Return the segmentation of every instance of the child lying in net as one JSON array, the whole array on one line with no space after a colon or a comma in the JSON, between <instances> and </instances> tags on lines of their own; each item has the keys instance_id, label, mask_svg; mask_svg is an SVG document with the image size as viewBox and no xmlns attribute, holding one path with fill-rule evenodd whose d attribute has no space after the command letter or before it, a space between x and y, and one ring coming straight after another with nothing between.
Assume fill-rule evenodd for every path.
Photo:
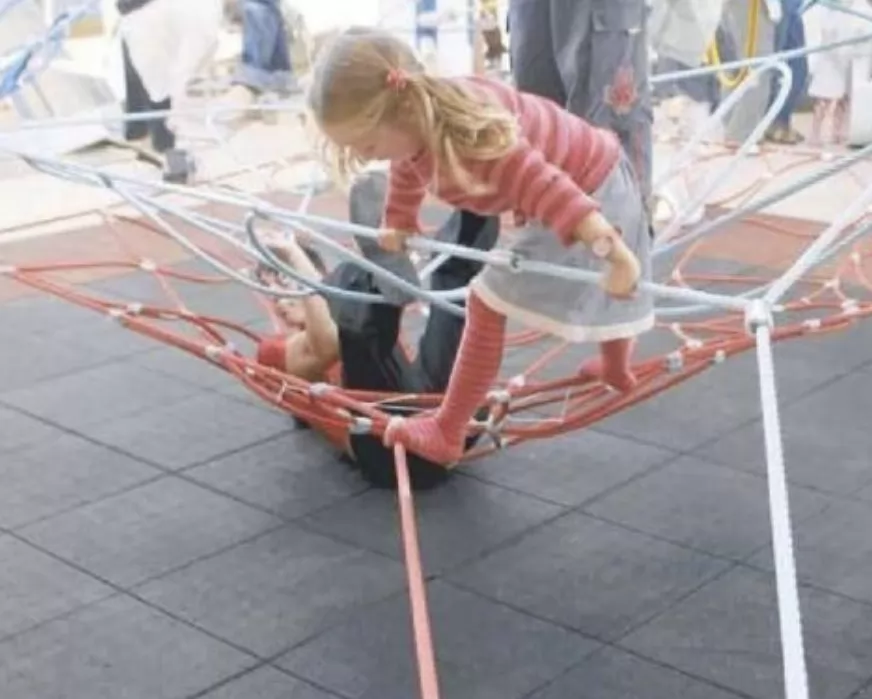
<instances>
[{"instance_id":1,"label":"child lying in net","mask_svg":"<svg viewBox=\"0 0 872 699\"><path fill-rule=\"evenodd\" d=\"M403 308L387 303L371 303L312 295L290 304L282 303L282 313L289 325L298 329L264 339L258 350L258 362L312 382L325 381L352 389L403 394L442 393L446 387L457 355L465 319L435 306L431 307L415 359L409 359L399 343ZM348 291L381 293L380 283L373 274L348 261L328 272L317 255L290 239L277 253L302 275ZM392 451L384 446L379 439L366 435L349 435L343 430L341 434L327 435L348 454L366 479L378 487L395 486L395 470ZM442 241L488 251L498 238L498 222L468 213L456 212L436 235ZM385 197L386 177L373 173L358 181L352 189L351 222L375 228L379 227ZM431 288L444 291L466 287L481 270L481 264L454 257L449 259L431 275ZM450 471L441 466L411 454L408 463L412 487L429 488L444 479Z\"/></svg>"},{"instance_id":2,"label":"child lying in net","mask_svg":"<svg viewBox=\"0 0 872 699\"><path fill-rule=\"evenodd\" d=\"M636 380L629 366L634 338L654 325L652 301L646 294L634 294L639 279L650 275L648 222L634 172L615 135L591 125L549 101L484 78L439 78L428 75L410 48L400 40L378 30L356 29L344 33L325 51L315 68L308 105L342 172L362 161L390 160L390 183L382 244L388 250L402 250L406 239L418 232L418 211L428 191L452 206L484 215L515 211L531 222L508 244L518 256L605 273L603 287L489 265L473 282L467 305L467 323L456 364L440 409L434 414L394 423L386 432L386 444L401 441L411 451L437 463L451 463L461 456L469 420L482 404L497 375L503 354L507 316L572 342L599 342L601 358L581 368L622 392L632 389Z\"/></svg>"}]
</instances>

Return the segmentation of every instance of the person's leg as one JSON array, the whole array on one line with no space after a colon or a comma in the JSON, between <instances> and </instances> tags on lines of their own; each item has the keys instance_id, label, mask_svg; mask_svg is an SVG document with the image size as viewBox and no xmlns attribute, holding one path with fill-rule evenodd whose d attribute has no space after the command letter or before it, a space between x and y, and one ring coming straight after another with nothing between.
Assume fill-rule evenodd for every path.
<instances>
[{"instance_id":1,"label":"person's leg","mask_svg":"<svg viewBox=\"0 0 872 699\"><path fill-rule=\"evenodd\" d=\"M457 461L463 455L467 428L470 420L485 401L487 394L497 377L502 359L506 330L506 317L487 306L475 292L471 290L467 305L467 317L457 357L441 406L434 415L393 423L386 432L385 441L390 445L400 442L410 451L435 463L449 464Z\"/></svg>"},{"instance_id":2,"label":"person's leg","mask_svg":"<svg viewBox=\"0 0 872 699\"><path fill-rule=\"evenodd\" d=\"M511 29L510 53L512 74L516 85L519 90L539 95L552 100L562 106L566 104L567 97L560 72L553 53L550 49L553 43L551 31L551 0L510 0L508 19Z\"/></svg>"},{"instance_id":3,"label":"person's leg","mask_svg":"<svg viewBox=\"0 0 872 699\"><path fill-rule=\"evenodd\" d=\"M436 307L431 307L426 326L420 340L416 364L422 374L428 392L441 393L447 388L464 331L465 319ZM435 236L438 240L484 251L492 249L499 237L500 223L498 218L480 216L471 212L455 211ZM437 292L467 287L484 266L480 263L459 257L451 257L434 272L430 281L431 288Z\"/></svg>"},{"instance_id":4,"label":"person's leg","mask_svg":"<svg viewBox=\"0 0 872 699\"><path fill-rule=\"evenodd\" d=\"M644 0L551 0L551 22L555 55L567 96L566 107L572 112L595 124L612 130L617 134L636 172L646 203L651 198L651 136L653 117L650 81L650 69L646 34L647 16Z\"/></svg>"},{"instance_id":5,"label":"person's leg","mask_svg":"<svg viewBox=\"0 0 872 699\"><path fill-rule=\"evenodd\" d=\"M283 17L277 0L240 0L243 23L243 41L241 62L233 79L234 84L243 86L255 94L272 90L285 91L289 85L291 77L287 37Z\"/></svg>"},{"instance_id":6,"label":"person's leg","mask_svg":"<svg viewBox=\"0 0 872 699\"><path fill-rule=\"evenodd\" d=\"M803 139L792 127L792 117L805 93L808 76L808 61L804 55L787 61L792 75L791 87L784 103L773 123L774 135L777 140L789 143L796 143ZM805 47L805 32L801 15L791 13L785 15L776 27L775 40L775 48L777 52L799 49ZM781 88L780 73L773 78L772 102L779 93Z\"/></svg>"},{"instance_id":7,"label":"person's leg","mask_svg":"<svg viewBox=\"0 0 872 699\"><path fill-rule=\"evenodd\" d=\"M131 58L126 42L122 42L122 55L126 98L125 103L125 114L142 114L150 112L167 111L171 108L170 98L157 103L153 102ZM150 134L153 148L159 153L163 153L175 147L175 135L167 125L166 117L151 119L125 122L123 135L125 140L132 141L143 139Z\"/></svg>"}]
</instances>

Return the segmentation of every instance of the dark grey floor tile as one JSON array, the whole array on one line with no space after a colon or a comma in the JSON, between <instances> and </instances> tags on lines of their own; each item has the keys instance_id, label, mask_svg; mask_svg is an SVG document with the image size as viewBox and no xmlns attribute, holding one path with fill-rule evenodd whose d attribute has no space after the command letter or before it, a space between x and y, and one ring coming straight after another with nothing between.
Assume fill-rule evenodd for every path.
<instances>
[{"instance_id":1,"label":"dark grey floor tile","mask_svg":"<svg viewBox=\"0 0 872 699\"><path fill-rule=\"evenodd\" d=\"M872 371L858 371L782 408L781 418L787 477L792 482L840 495L853 495L872 481L872 469L868 460L869 426L866 418L869 393L872 389ZM765 474L765 451L763 430L759 422L732 433L704 447L699 453L703 457L734 468Z\"/></svg>"},{"instance_id":2,"label":"dark grey floor tile","mask_svg":"<svg viewBox=\"0 0 872 699\"><path fill-rule=\"evenodd\" d=\"M0 541L0 638L4 638L113 594L113 589L18 540L9 536L1 536Z\"/></svg>"},{"instance_id":3,"label":"dark grey floor tile","mask_svg":"<svg viewBox=\"0 0 872 699\"><path fill-rule=\"evenodd\" d=\"M18 411L0 405L0 454L4 455L10 452L19 450L29 445L42 443L64 435L64 432L39 420L23 414Z\"/></svg>"},{"instance_id":4,"label":"dark grey floor tile","mask_svg":"<svg viewBox=\"0 0 872 699\"><path fill-rule=\"evenodd\" d=\"M61 433L59 436L44 440L38 445L24 448L3 458L0 467L0 526L12 529L104 497L161 475L161 471L121 454L73 435Z\"/></svg>"},{"instance_id":5,"label":"dark grey floor tile","mask_svg":"<svg viewBox=\"0 0 872 699\"><path fill-rule=\"evenodd\" d=\"M767 480L722 467L691 457L685 457L637 480L593 503L585 509L590 514L672 541L690 546L714 555L743 559L770 540L771 530ZM797 487L791 490L791 517L797 522L824 509L831 500L822 494Z\"/></svg>"},{"instance_id":6,"label":"dark grey floor tile","mask_svg":"<svg viewBox=\"0 0 872 699\"><path fill-rule=\"evenodd\" d=\"M13 341L0 342L0 393L26 387L53 377L61 376L101 364L106 360L85 347L74 342L60 342L34 335L16 335Z\"/></svg>"},{"instance_id":7,"label":"dark grey floor tile","mask_svg":"<svg viewBox=\"0 0 872 699\"><path fill-rule=\"evenodd\" d=\"M783 696L783 670L774 579L767 574L744 568L737 568L699 591L646 626L622 641L622 645L640 654L759 699ZM872 607L826 593L805 588L801 594L806 653L810 676L810 695L820 699L842 699L860 687L872 666Z\"/></svg>"},{"instance_id":8,"label":"dark grey floor tile","mask_svg":"<svg viewBox=\"0 0 872 699\"><path fill-rule=\"evenodd\" d=\"M274 436L289 429L287 418L282 413L264 410L215 394L203 394L196 397L129 417L88 428L88 436L135 456L169 469L180 469L218 457L230 451L240 449Z\"/></svg>"},{"instance_id":9,"label":"dark grey floor tile","mask_svg":"<svg viewBox=\"0 0 872 699\"><path fill-rule=\"evenodd\" d=\"M868 534L872 529L872 505L842 501L834 503L823 512L797 525L794 531L795 552L800 579L819 587L863 601L872 603L872 540ZM753 565L772 570L774 566L771 547L766 547L748 561Z\"/></svg>"},{"instance_id":10,"label":"dark grey floor tile","mask_svg":"<svg viewBox=\"0 0 872 699\"><path fill-rule=\"evenodd\" d=\"M429 600L443 696L457 699L520 699L552 677L567 669L597 647L589 640L441 583L429 586ZM408 699L417 695L417 678L407 600L403 596L369 608L345 624L328 632L281 658L277 663L294 673L351 699Z\"/></svg>"},{"instance_id":11,"label":"dark grey floor tile","mask_svg":"<svg viewBox=\"0 0 872 699\"><path fill-rule=\"evenodd\" d=\"M624 482L671 457L673 452L592 430L586 430L564 437L533 442L497 454L479 463L475 462L463 470L478 478L569 506L576 506Z\"/></svg>"},{"instance_id":12,"label":"dark grey floor tile","mask_svg":"<svg viewBox=\"0 0 872 699\"><path fill-rule=\"evenodd\" d=\"M367 489L367 485L358 472L339 460L339 454L321 436L311 431L297 431L263 442L187 471L185 476L287 518L295 518L309 513Z\"/></svg>"},{"instance_id":13,"label":"dark grey floor tile","mask_svg":"<svg viewBox=\"0 0 872 699\"><path fill-rule=\"evenodd\" d=\"M277 654L340 621L355 608L382 599L404 588L405 578L403 565L384 558L290 526L183 569L136 589L142 597L209 632L265 658Z\"/></svg>"},{"instance_id":14,"label":"dark grey floor tile","mask_svg":"<svg viewBox=\"0 0 872 699\"><path fill-rule=\"evenodd\" d=\"M254 663L253 659L130 598L116 596L39 627L0 644L0 681L4 699L183 699L243 670Z\"/></svg>"},{"instance_id":15,"label":"dark grey floor tile","mask_svg":"<svg viewBox=\"0 0 872 699\"><path fill-rule=\"evenodd\" d=\"M338 695L330 694L280 671L270 667L263 667L222 685L218 688L203 695L201 699L336 699Z\"/></svg>"},{"instance_id":16,"label":"dark grey floor tile","mask_svg":"<svg viewBox=\"0 0 872 699\"><path fill-rule=\"evenodd\" d=\"M723 690L703 681L692 678L673 669L652 663L615 648L607 647L585 659L581 664L543 690L532 695L529 699L621 699L643 696L647 699L738 699L739 695Z\"/></svg>"},{"instance_id":17,"label":"dark grey floor tile","mask_svg":"<svg viewBox=\"0 0 872 699\"><path fill-rule=\"evenodd\" d=\"M205 388L214 388L236 384L236 379L220 368L209 361L192 355L175 347L161 347L152 351L138 355L130 360L135 364L151 371L197 386Z\"/></svg>"},{"instance_id":18,"label":"dark grey floor tile","mask_svg":"<svg viewBox=\"0 0 872 699\"><path fill-rule=\"evenodd\" d=\"M523 539L452 574L450 580L490 598L604 640L615 639L673 604L682 597L724 570L729 564L703 554L577 514L570 514L541 528Z\"/></svg>"},{"instance_id":19,"label":"dark grey floor tile","mask_svg":"<svg viewBox=\"0 0 872 699\"><path fill-rule=\"evenodd\" d=\"M0 304L0 327L14 330L18 335L47 334L54 330L70 328L83 323L93 322L98 315L93 311L53 296L46 294L23 297Z\"/></svg>"},{"instance_id":20,"label":"dark grey floor tile","mask_svg":"<svg viewBox=\"0 0 872 699\"><path fill-rule=\"evenodd\" d=\"M431 573L443 570L480 554L560 513L559 507L466 478L457 478L434 490L416 494L415 499L419 534L424 566ZM402 553L396 494L377 489L327 508L304 520L307 526L399 559Z\"/></svg>"},{"instance_id":21,"label":"dark grey floor tile","mask_svg":"<svg viewBox=\"0 0 872 699\"><path fill-rule=\"evenodd\" d=\"M754 348L744 354L733 358L702 373L673 388L599 424L598 429L682 451L695 449L761 415L759 379ZM775 367L780 400L785 403L823 385L848 371L845 367L788 348L789 342L776 347Z\"/></svg>"},{"instance_id":22,"label":"dark grey floor tile","mask_svg":"<svg viewBox=\"0 0 872 699\"><path fill-rule=\"evenodd\" d=\"M89 369L59 378L47 380L30 387L0 395L1 402L68 429L79 430L88 426L118 419L141 412L147 409L176 402L192 395L197 390L191 386L145 370L124 361Z\"/></svg>"},{"instance_id":23,"label":"dark grey floor tile","mask_svg":"<svg viewBox=\"0 0 872 699\"><path fill-rule=\"evenodd\" d=\"M278 524L280 520L171 476L24 528L20 533L26 539L118 585L129 586L162 574L236 543Z\"/></svg>"}]
</instances>

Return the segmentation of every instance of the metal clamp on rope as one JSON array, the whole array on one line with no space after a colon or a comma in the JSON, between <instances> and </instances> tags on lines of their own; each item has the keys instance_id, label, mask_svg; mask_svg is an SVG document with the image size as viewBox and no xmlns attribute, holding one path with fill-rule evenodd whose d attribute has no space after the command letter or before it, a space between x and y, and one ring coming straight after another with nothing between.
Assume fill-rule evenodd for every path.
<instances>
[{"instance_id":1,"label":"metal clamp on rope","mask_svg":"<svg viewBox=\"0 0 872 699\"><path fill-rule=\"evenodd\" d=\"M758 329L762 327L773 328L774 322L771 307L768 303L761 299L753 299L748 305L745 310L745 323L746 331L750 334L755 334Z\"/></svg>"},{"instance_id":2,"label":"metal clamp on rope","mask_svg":"<svg viewBox=\"0 0 872 699\"><path fill-rule=\"evenodd\" d=\"M518 272L522 271L522 266L526 258L516 251L501 249L503 250L495 250L490 253L495 258L495 263L499 266L504 267L513 272Z\"/></svg>"}]
</instances>

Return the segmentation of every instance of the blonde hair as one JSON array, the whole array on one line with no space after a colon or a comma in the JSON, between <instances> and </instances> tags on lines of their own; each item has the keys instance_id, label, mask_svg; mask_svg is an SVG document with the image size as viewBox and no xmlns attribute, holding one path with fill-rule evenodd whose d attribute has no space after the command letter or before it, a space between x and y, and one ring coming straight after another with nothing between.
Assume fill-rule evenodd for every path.
<instances>
[{"instance_id":1,"label":"blonde hair","mask_svg":"<svg viewBox=\"0 0 872 699\"><path fill-rule=\"evenodd\" d=\"M456 183L469 191L481 191L482 183L475 182L461 162L465 160L489 161L503 157L517 142L517 121L509 111L495 102L474 94L454 81L429 75L410 47L390 34L374 29L351 29L340 35L323 52L316 64L307 104L318 128L341 126L362 134L381 124L396 124L411 129L422 138L433 158L437 173L444 172ZM347 178L363 164L358 155L348 149L324 140L325 155L342 177Z\"/></svg>"}]
</instances>

